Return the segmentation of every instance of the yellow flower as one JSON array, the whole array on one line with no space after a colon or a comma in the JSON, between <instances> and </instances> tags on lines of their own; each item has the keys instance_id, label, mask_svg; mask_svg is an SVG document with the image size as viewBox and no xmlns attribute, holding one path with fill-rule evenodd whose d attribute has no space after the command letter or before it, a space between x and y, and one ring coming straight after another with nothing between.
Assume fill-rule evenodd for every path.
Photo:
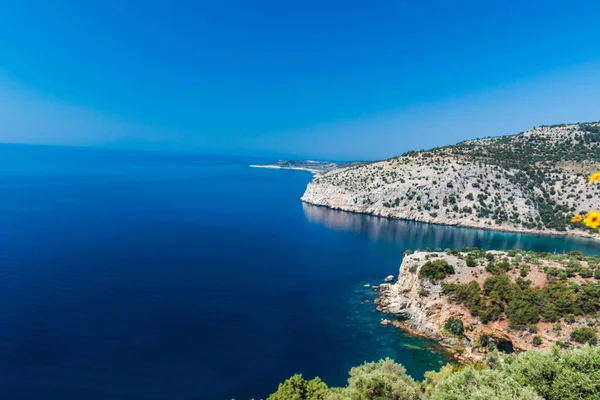
<instances>
[{"instance_id":1,"label":"yellow flower","mask_svg":"<svg viewBox=\"0 0 600 400\"><path fill-rule=\"evenodd\" d=\"M571 222L575 223L580 222L584 219L583 218L580 214L575 214L571 220Z\"/></svg>"},{"instance_id":2,"label":"yellow flower","mask_svg":"<svg viewBox=\"0 0 600 400\"><path fill-rule=\"evenodd\" d=\"M589 179L589 183L593 183L597 181L600 181L600 172L595 172L597 173L592 174L590 178Z\"/></svg>"},{"instance_id":3,"label":"yellow flower","mask_svg":"<svg viewBox=\"0 0 600 400\"><path fill-rule=\"evenodd\" d=\"M589 211L591 212L587 213L583 222L587 226L594 229L598 229L600 226L600 214L596 211Z\"/></svg>"}]
</instances>

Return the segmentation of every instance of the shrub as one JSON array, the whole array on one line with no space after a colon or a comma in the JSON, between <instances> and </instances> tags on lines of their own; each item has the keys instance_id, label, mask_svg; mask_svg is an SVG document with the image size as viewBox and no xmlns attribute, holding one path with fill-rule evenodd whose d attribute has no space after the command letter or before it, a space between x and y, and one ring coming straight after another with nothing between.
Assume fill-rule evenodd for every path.
<instances>
[{"instance_id":1,"label":"shrub","mask_svg":"<svg viewBox=\"0 0 600 400\"><path fill-rule=\"evenodd\" d=\"M406 374L406 369L401 365L388 358L375 363L366 363L360 366L351 369L347 387L344 394L344 399L380 399L415 400L421 398L419 386L411 377Z\"/></svg>"},{"instance_id":2,"label":"shrub","mask_svg":"<svg viewBox=\"0 0 600 400\"><path fill-rule=\"evenodd\" d=\"M588 343L591 345L597 344L597 335L595 330L591 328L587 327L575 328L571 333L571 340L572 340L578 343Z\"/></svg>"},{"instance_id":3,"label":"shrub","mask_svg":"<svg viewBox=\"0 0 600 400\"><path fill-rule=\"evenodd\" d=\"M326 384L319 379L318 377L308 381L303 378L301 374L296 374L279 385L279 387L277 391L269 396L267 400L325 400L328 392L328 388Z\"/></svg>"},{"instance_id":4,"label":"shrub","mask_svg":"<svg viewBox=\"0 0 600 400\"><path fill-rule=\"evenodd\" d=\"M441 368L439 372L431 371L425 372L425 378L422 384L424 390L427 395L430 395L441 380L449 377L456 372L460 370L459 366L455 364L446 364Z\"/></svg>"},{"instance_id":5,"label":"shrub","mask_svg":"<svg viewBox=\"0 0 600 400\"><path fill-rule=\"evenodd\" d=\"M535 335L533 338L533 345L537 347L538 346L539 346L543 343L542 339L539 335Z\"/></svg>"},{"instance_id":6,"label":"shrub","mask_svg":"<svg viewBox=\"0 0 600 400\"><path fill-rule=\"evenodd\" d=\"M578 260L583 260L584 256L584 254L580 251L570 251L567 255L572 258L574 258Z\"/></svg>"},{"instance_id":7,"label":"shrub","mask_svg":"<svg viewBox=\"0 0 600 400\"><path fill-rule=\"evenodd\" d=\"M502 373L501 371L488 369L479 371L470 365L462 370L440 381L436 386L430 398L432 400L481 400L485 399L506 400L522 399L533 400L542 400L542 398L531 389L524 385L519 385L513 378Z\"/></svg>"},{"instance_id":8,"label":"shrub","mask_svg":"<svg viewBox=\"0 0 600 400\"><path fill-rule=\"evenodd\" d=\"M506 357L498 369L515 380L519 385L528 386L535 390L539 395L548 400L573 400L577 399L596 400L600 391L600 347L585 347L578 349L561 350L556 346L548 350L530 350L517 355L513 354Z\"/></svg>"},{"instance_id":9,"label":"shrub","mask_svg":"<svg viewBox=\"0 0 600 400\"><path fill-rule=\"evenodd\" d=\"M421 268L419 272L419 278L428 278L433 283L434 283L445 278L447 275L455 273L454 267L450 265L447 261L442 259L438 259L438 260L426 262Z\"/></svg>"},{"instance_id":10,"label":"shrub","mask_svg":"<svg viewBox=\"0 0 600 400\"><path fill-rule=\"evenodd\" d=\"M477 266L477 262L476 261L473 257L469 256L466 259L466 264L467 266L472 268Z\"/></svg>"},{"instance_id":11,"label":"shrub","mask_svg":"<svg viewBox=\"0 0 600 400\"><path fill-rule=\"evenodd\" d=\"M464 329L463 322L459 319L453 318L455 317L451 317L445 322L444 327L444 329L451 333L453 335L458 337L462 337L464 334Z\"/></svg>"},{"instance_id":12,"label":"shrub","mask_svg":"<svg viewBox=\"0 0 600 400\"><path fill-rule=\"evenodd\" d=\"M584 268L580 270L579 275L583 278L589 278L593 276L593 271L589 268Z\"/></svg>"},{"instance_id":13,"label":"shrub","mask_svg":"<svg viewBox=\"0 0 600 400\"><path fill-rule=\"evenodd\" d=\"M490 341L489 336L486 334L481 334L479 337L478 341L480 346L483 347L487 347Z\"/></svg>"},{"instance_id":14,"label":"shrub","mask_svg":"<svg viewBox=\"0 0 600 400\"><path fill-rule=\"evenodd\" d=\"M539 322L539 309L532 302L525 300L516 300L509 303L506 313L510 321L510 327L518 329L522 329Z\"/></svg>"}]
</instances>

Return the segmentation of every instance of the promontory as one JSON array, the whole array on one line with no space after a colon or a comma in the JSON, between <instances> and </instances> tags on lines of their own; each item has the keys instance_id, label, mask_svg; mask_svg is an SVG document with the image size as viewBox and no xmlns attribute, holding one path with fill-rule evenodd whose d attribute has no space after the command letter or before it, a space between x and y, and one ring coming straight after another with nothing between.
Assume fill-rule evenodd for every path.
<instances>
[{"instance_id":1,"label":"promontory","mask_svg":"<svg viewBox=\"0 0 600 400\"><path fill-rule=\"evenodd\" d=\"M576 213L584 213L596 207L600 186L587 184L590 174L600 170L600 122L549 126L541 126L516 135L470 140L454 145L426 150L408 152L401 156L385 160L331 171L310 181L301 200L310 204L359 213L431 223L508 231L597 237L598 233L580 224L571 223L570 219Z\"/></svg>"}]
</instances>

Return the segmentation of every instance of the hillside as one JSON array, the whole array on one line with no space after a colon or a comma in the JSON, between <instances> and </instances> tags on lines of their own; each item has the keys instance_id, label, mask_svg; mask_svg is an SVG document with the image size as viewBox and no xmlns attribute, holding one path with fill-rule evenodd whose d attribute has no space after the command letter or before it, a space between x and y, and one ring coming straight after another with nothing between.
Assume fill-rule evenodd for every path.
<instances>
[{"instance_id":1,"label":"hillside","mask_svg":"<svg viewBox=\"0 0 600 400\"><path fill-rule=\"evenodd\" d=\"M571 224L570 219L575 212L584 213L598 206L600 186L587 184L589 175L600 170L600 122L538 127L517 135L471 140L454 145L427 150L410 152L398 157L340 170L334 170L310 182L302 198L303 202L342 210L424 222L508 231L556 234L570 234L596 237L598 233L580 224Z\"/></svg>"},{"instance_id":2,"label":"hillside","mask_svg":"<svg viewBox=\"0 0 600 400\"><path fill-rule=\"evenodd\" d=\"M579 252L558 255L521 251L481 251L476 249L447 250L442 252L417 252L404 258L396 284L382 284L380 288L381 296L376 302L379 311L407 318L405 323L394 321L395 325L434 339L456 352L462 360L481 360L493 348L506 348L517 351L535 348L546 348L556 343L563 346L576 346L586 342L596 344L599 327L597 314L600 309L600 257L585 257Z\"/></svg>"}]
</instances>

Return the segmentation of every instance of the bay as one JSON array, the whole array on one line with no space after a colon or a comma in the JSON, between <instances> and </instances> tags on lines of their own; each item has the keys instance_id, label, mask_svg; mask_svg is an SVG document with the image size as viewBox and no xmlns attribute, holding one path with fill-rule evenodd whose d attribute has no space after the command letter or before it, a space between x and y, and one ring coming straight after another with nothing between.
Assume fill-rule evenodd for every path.
<instances>
[{"instance_id":1,"label":"bay","mask_svg":"<svg viewBox=\"0 0 600 400\"><path fill-rule=\"evenodd\" d=\"M264 398L293 373L320 377L331 385L344 385L351 366L389 356L404 365L412 376L421 379L425 371L438 368L448 360L431 341L410 337L391 327L381 326L372 302L375 295L362 285L379 283L386 275L397 274L405 249L472 247L565 252L576 249L588 254L600 254L600 246L592 240L506 233L389 220L306 205L298 201L312 175L297 171L254 169L247 165L273 161L258 158L34 146L0 145L0 390L9 399L232 399Z\"/></svg>"}]
</instances>

